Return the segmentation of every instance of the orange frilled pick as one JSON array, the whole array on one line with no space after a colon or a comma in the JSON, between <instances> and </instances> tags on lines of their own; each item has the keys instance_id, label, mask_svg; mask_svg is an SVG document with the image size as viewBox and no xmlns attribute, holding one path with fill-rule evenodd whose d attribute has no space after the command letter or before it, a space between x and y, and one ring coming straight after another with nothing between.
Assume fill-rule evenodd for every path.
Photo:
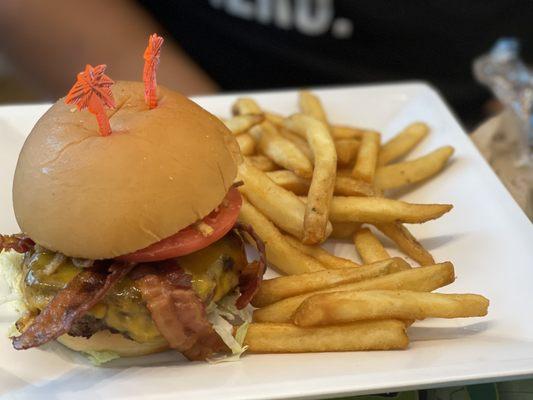
<instances>
[{"instance_id":1,"label":"orange frilled pick","mask_svg":"<svg viewBox=\"0 0 533 400\"><path fill-rule=\"evenodd\" d=\"M104 74L106 68L105 64L100 65L93 67L87 63L84 71L78 73L76 82L67 95L65 101L66 104L75 104L80 111L86 108L93 114L95 114L99 128L100 136L107 136L111 134L111 129L108 117L105 112L105 107L110 108L115 108L115 102L111 91L111 87L114 83L109 77Z\"/></svg>"},{"instance_id":2,"label":"orange frilled pick","mask_svg":"<svg viewBox=\"0 0 533 400\"><path fill-rule=\"evenodd\" d=\"M145 87L145 100L150 109L157 107L157 97L156 90L157 86L156 75L156 71L159 64L161 49L164 39L155 33L150 35L148 45L145 50L143 57L145 61L143 72L143 79Z\"/></svg>"}]
</instances>

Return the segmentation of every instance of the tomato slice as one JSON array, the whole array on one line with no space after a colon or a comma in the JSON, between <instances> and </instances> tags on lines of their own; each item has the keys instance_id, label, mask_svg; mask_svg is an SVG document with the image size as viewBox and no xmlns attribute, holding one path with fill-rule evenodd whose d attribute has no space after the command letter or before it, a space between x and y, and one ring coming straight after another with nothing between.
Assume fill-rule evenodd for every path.
<instances>
[{"instance_id":1,"label":"tomato slice","mask_svg":"<svg viewBox=\"0 0 533 400\"><path fill-rule=\"evenodd\" d=\"M173 235L138 251L118 257L121 260L136 262L146 262L159 261L192 253L201 249L215 242L224 236L227 232L233 228L238 217L239 211L242 204L242 199L239 192L236 188L231 188L228 192L224 200L219 207L202 220L214 230L209 236L205 236L197 229L192 224Z\"/></svg>"}]
</instances>

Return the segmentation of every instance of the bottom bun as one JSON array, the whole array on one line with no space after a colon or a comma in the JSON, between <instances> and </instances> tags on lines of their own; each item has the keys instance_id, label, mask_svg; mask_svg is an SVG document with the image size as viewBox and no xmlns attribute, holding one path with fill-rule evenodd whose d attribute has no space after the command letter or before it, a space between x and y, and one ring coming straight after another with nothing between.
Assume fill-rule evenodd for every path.
<instances>
[{"instance_id":1,"label":"bottom bun","mask_svg":"<svg viewBox=\"0 0 533 400\"><path fill-rule=\"evenodd\" d=\"M163 351L168 349L168 342L162 338L157 341L144 343L140 343L127 338L120 334L112 333L108 330L104 330L96 333L89 338L71 336L67 334L60 336L57 340L65 346L75 351L83 352L100 351L106 351L115 353L122 357L130 357L146 355Z\"/></svg>"}]
</instances>

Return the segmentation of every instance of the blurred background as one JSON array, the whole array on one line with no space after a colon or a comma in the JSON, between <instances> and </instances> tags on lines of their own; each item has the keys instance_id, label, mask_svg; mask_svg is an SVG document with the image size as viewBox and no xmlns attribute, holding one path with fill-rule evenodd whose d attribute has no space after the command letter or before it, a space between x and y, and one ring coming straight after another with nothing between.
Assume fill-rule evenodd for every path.
<instances>
[{"instance_id":1,"label":"blurred background","mask_svg":"<svg viewBox=\"0 0 533 400\"><path fill-rule=\"evenodd\" d=\"M148 33L157 32L165 37L164 61L159 69L159 82L190 95L230 91L344 84L358 84L391 81L426 80L439 89L468 128L474 126L500 107L487 90L473 78L472 63L475 58L489 51L496 40L504 36L516 36L522 43L521 56L529 63L533 58L533 2L513 0L460 1L324 0L92 0L0 0L0 103L48 101L65 95L86 63L107 65L110 78L141 80L142 54Z\"/></svg>"}]
</instances>

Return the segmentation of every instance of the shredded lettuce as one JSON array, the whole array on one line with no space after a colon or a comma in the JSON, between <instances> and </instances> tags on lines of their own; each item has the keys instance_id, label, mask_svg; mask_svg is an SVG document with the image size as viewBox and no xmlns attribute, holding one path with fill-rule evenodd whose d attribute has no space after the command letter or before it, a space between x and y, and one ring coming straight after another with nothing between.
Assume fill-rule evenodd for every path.
<instances>
[{"instance_id":1,"label":"shredded lettuce","mask_svg":"<svg viewBox=\"0 0 533 400\"><path fill-rule=\"evenodd\" d=\"M98 366L102 365L115 359L120 358L120 355L114 352L108 351L92 351L90 350L83 353L93 365Z\"/></svg>"},{"instance_id":2,"label":"shredded lettuce","mask_svg":"<svg viewBox=\"0 0 533 400\"><path fill-rule=\"evenodd\" d=\"M3 290L0 294L0 306L4 304L9 304L20 316L27 312L27 307L24 301L20 284L22 277L22 264L24 255L13 251L0 251L0 274L4 285L7 284L7 294ZM9 337L17 336L21 334L14 323L9 326L6 333L8 338Z\"/></svg>"},{"instance_id":3,"label":"shredded lettuce","mask_svg":"<svg viewBox=\"0 0 533 400\"><path fill-rule=\"evenodd\" d=\"M250 309L246 308L242 310L238 310L235 305L237 295L227 296L217 304L211 303L207 308L207 316L215 331L221 338L231 351L232 355L217 355L207 360L208 362L213 363L237 361L247 349L247 346L244 346L244 340L252 315ZM234 326L241 325L237 329L234 337Z\"/></svg>"},{"instance_id":4,"label":"shredded lettuce","mask_svg":"<svg viewBox=\"0 0 533 400\"><path fill-rule=\"evenodd\" d=\"M9 293L0 293L0 305L10 303L17 312L24 313L27 309L27 308L24 302L20 284L22 276L22 264L24 255L14 251L2 251L0 254L0 276L2 277L2 281L6 283Z\"/></svg>"},{"instance_id":5,"label":"shredded lettuce","mask_svg":"<svg viewBox=\"0 0 533 400\"><path fill-rule=\"evenodd\" d=\"M247 321L240 325L236 332L235 336L235 340L242 346L244 342L250 323L251 322Z\"/></svg>"},{"instance_id":6,"label":"shredded lettuce","mask_svg":"<svg viewBox=\"0 0 533 400\"><path fill-rule=\"evenodd\" d=\"M235 305L238 294L227 296L217 304L213 302L207 308L207 316L214 329L231 351L231 355L223 354L214 356L207 361L211 363L238 361L247 348L244 343L248 327L252 319L252 314L250 306L240 311ZM0 255L0 275L7 284L10 293L6 294L0 291L0 305L8 303L21 315L28 311L21 290L22 266L24 255L11 251L2 251ZM93 364L99 366L120 357L117 353L110 351L89 351L81 353ZM20 334L14 323L8 330L8 336L15 336Z\"/></svg>"}]
</instances>

